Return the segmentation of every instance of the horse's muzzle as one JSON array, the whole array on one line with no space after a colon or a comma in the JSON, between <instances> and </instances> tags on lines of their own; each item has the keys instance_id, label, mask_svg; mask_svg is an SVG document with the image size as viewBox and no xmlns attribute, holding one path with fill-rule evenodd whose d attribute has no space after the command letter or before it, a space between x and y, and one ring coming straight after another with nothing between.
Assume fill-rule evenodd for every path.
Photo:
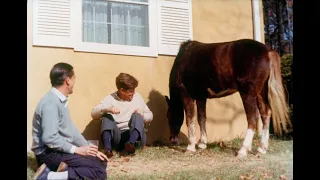
<instances>
[{"instance_id":1,"label":"horse's muzzle","mask_svg":"<svg viewBox=\"0 0 320 180\"><path fill-rule=\"evenodd\" d=\"M179 140L178 136L170 136L170 143L173 144L177 144L178 145L179 144Z\"/></svg>"}]
</instances>

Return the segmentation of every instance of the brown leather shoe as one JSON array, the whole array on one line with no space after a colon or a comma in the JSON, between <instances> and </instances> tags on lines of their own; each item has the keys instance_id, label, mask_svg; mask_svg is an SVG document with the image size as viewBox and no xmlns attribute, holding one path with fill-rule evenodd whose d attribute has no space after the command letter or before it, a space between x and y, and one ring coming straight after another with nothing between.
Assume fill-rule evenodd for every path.
<instances>
[{"instance_id":1,"label":"brown leather shoe","mask_svg":"<svg viewBox=\"0 0 320 180\"><path fill-rule=\"evenodd\" d=\"M57 172L62 172L67 170L68 169L68 165L66 163L62 162L61 162L57 170Z\"/></svg>"},{"instance_id":2,"label":"brown leather shoe","mask_svg":"<svg viewBox=\"0 0 320 180\"><path fill-rule=\"evenodd\" d=\"M135 146L129 142L128 141L125 145L125 151L129 154L131 154L135 153Z\"/></svg>"},{"instance_id":3,"label":"brown leather shoe","mask_svg":"<svg viewBox=\"0 0 320 180\"><path fill-rule=\"evenodd\" d=\"M107 158L111 158L113 155L112 151L106 151L105 154L107 157Z\"/></svg>"}]
</instances>

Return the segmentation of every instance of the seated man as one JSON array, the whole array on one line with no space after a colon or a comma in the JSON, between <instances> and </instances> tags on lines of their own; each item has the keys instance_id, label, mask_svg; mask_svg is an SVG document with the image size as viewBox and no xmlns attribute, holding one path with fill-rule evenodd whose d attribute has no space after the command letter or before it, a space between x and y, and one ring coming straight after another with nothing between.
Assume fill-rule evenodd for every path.
<instances>
[{"instance_id":1,"label":"seated man","mask_svg":"<svg viewBox=\"0 0 320 180\"><path fill-rule=\"evenodd\" d=\"M142 97L139 93L135 93L135 89L138 85L137 79L130 75L125 73L120 73L116 78L116 83L117 91L105 97L97 106L93 108L91 115L93 119L102 120L101 131L102 139L106 152L108 158L112 157L112 144L116 145L120 150L123 145L125 150L129 155L135 152L135 147L134 145L137 140L141 140L141 144L144 148L146 141L146 135L144 127L144 123L152 121L153 117L153 114L145 103Z\"/></svg>"},{"instance_id":2,"label":"seated man","mask_svg":"<svg viewBox=\"0 0 320 180\"><path fill-rule=\"evenodd\" d=\"M54 65L50 72L50 77L52 88L40 101L34 113L32 133L33 141L32 150L35 154L39 167L33 179L43 180L52 179L70 179L74 180L79 179L106 179L106 163L109 159L103 153L99 152L97 146L91 145L88 142L77 129L70 118L69 110L67 106L68 102L68 95L73 94L73 87L75 83L75 74L72 66L66 63L59 63Z\"/></svg>"}]
</instances>

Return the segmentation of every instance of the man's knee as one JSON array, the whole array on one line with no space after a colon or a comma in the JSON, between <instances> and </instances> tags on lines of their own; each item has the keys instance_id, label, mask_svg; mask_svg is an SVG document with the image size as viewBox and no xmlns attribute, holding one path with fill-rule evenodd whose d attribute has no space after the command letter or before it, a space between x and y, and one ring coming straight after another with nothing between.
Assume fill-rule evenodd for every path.
<instances>
[{"instance_id":1,"label":"man's knee","mask_svg":"<svg viewBox=\"0 0 320 180\"><path fill-rule=\"evenodd\" d=\"M95 179L104 180L106 179L107 173L106 174L107 163L105 162L101 162L101 160L96 157L93 157L91 162L94 168L92 169L94 172Z\"/></svg>"},{"instance_id":2,"label":"man's knee","mask_svg":"<svg viewBox=\"0 0 320 180\"><path fill-rule=\"evenodd\" d=\"M102 167L98 167L97 170L96 174L97 178L97 179L101 180L105 180L107 176L106 169L106 167L104 166L100 166Z\"/></svg>"},{"instance_id":3,"label":"man's knee","mask_svg":"<svg viewBox=\"0 0 320 180\"><path fill-rule=\"evenodd\" d=\"M113 121L114 121L114 119L112 115L110 114L105 113L102 117L103 118Z\"/></svg>"},{"instance_id":4,"label":"man's knee","mask_svg":"<svg viewBox=\"0 0 320 180\"><path fill-rule=\"evenodd\" d=\"M132 121L136 123L143 124L144 120L143 121L143 116L141 114L137 113L133 113L131 119L132 117Z\"/></svg>"},{"instance_id":5,"label":"man's knee","mask_svg":"<svg viewBox=\"0 0 320 180\"><path fill-rule=\"evenodd\" d=\"M102 133L105 130L111 130L111 131L115 129L117 127L116 124L115 120L113 119L112 115L108 114L105 114L102 118L102 123L101 121L102 125L101 123Z\"/></svg>"}]
</instances>

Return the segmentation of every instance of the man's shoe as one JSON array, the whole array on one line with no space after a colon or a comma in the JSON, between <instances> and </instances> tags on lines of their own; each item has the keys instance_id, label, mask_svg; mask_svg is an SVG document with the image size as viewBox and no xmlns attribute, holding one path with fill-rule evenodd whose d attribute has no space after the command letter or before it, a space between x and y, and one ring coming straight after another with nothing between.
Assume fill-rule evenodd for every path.
<instances>
[{"instance_id":1,"label":"man's shoe","mask_svg":"<svg viewBox=\"0 0 320 180\"><path fill-rule=\"evenodd\" d=\"M35 180L47 180L48 178L49 171L50 172L51 172L50 170L44 162L38 169L35 174L34 179Z\"/></svg>"},{"instance_id":2,"label":"man's shoe","mask_svg":"<svg viewBox=\"0 0 320 180\"><path fill-rule=\"evenodd\" d=\"M111 158L113 155L112 151L108 150L105 152L105 155L108 157L106 158Z\"/></svg>"},{"instance_id":3,"label":"man's shoe","mask_svg":"<svg viewBox=\"0 0 320 180\"><path fill-rule=\"evenodd\" d=\"M63 172L67 170L68 169L68 165L66 164L67 163L61 162L57 170L57 172Z\"/></svg>"},{"instance_id":4,"label":"man's shoe","mask_svg":"<svg viewBox=\"0 0 320 180\"><path fill-rule=\"evenodd\" d=\"M132 143L128 142L125 144L125 151L129 154L131 154L135 153L135 147Z\"/></svg>"}]
</instances>

